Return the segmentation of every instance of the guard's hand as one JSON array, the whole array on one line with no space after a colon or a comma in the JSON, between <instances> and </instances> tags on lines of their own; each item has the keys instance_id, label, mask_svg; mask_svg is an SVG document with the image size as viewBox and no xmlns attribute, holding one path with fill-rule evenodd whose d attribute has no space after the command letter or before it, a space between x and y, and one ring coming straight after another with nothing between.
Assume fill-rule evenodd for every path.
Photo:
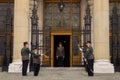
<instances>
[{"instance_id":1,"label":"guard's hand","mask_svg":"<svg viewBox=\"0 0 120 80\"><path fill-rule=\"evenodd\" d=\"M58 55L56 58L58 59Z\"/></svg>"},{"instance_id":2,"label":"guard's hand","mask_svg":"<svg viewBox=\"0 0 120 80\"><path fill-rule=\"evenodd\" d=\"M41 53L41 56L45 55Z\"/></svg>"},{"instance_id":3,"label":"guard's hand","mask_svg":"<svg viewBox=\"0 0 120 80\"><path fill-rule=\"evenodd\" d=\"M83 51L83 49L81 48L78 49L81 51Z\"/></svg>"},{"instance_id":4,"label":"guard's hand","mask_svg":"<svg viewBox=\"0 0 120 80\"><path fill-rule=\"evenodd\" d=\"M87 62L86 58L85 60L84 58L85 62Z\"/></svg>"},{"instance_id":5,"label":"guard's hand","mask_svg":"<svg viewBox=\"0 0 120 80\"><path fill-rule=\"evenodd\" d=\"M63 59L65 59L65 56L63 56Z\"/></svg>"},{"instance_id":6,"label":"guard's hand","mask_svg":"<svg viewBox=\"0 0 120 80\"><path fill-rule=\"evenodd\" d=\"M85 58L84 60L86 63L87 65L88 63L86 59Z\"/></svg>"}]
</instances>

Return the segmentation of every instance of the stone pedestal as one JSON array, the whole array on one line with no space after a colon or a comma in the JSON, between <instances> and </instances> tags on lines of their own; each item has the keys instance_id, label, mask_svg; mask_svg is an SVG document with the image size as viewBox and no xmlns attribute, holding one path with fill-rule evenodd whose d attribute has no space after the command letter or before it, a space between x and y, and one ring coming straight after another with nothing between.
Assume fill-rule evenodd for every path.
<instances>
[{"instance_id":1,"label":"stone pedestal","mask_svg":"<svg viewBox=\"0 0 120 80\"><path fill-rule=\"evenodd\" d=\"M8 72L11 73L22 73L22 64L21 60L18 60L14 61L11 65L10 63L9 68ZM29 66L27 71L28 73L29 71Z\"/></svg>"},{"instance_id":2,"label":"stone pedestal","mask_svg":"<svg viewBox=\"0 0 120 80\"><path fill-rule=\"evenodd\" d=\"M110 52L109 47L110 49L109 44L109 0L94 0L94 33L93 31L94 39L94 44L93 42L94 46L94 53L95 57L94 72L97 73L114 73L114 68L112 64L110 62L110 56L109 52L110 54L109 50Z\"/></svg>"},{"instance_id":3,"label":"stone pedestal","mask_svg":"<svg viewBox=\"0 0 120 80\"><path fill-rule=\"evenodd\" d=\"M12 73L21 72L22 72L22 62L19 60L14 61L11 65L10 63L8 72Z\"/></svg>"},{"instance_id":4,"label":"stone pedestal","mask_svg":"<svg viewBox=\"0 0 120 80\"><path fill-rule=\"evenodd\" d=\"M30 29L29 22L29 17L30 19L29 14L29 1L31 0L15 0L14 3L14 46L13 50L14 48L13 52L14 56L13 54L13 63L10 64L8 72L21 72L22 63L21 60L21 50L23 46L23 42L27 41L28 43L29 41L29 33L30 35L29 29L30 31L29 27Z\"/></svg>"},{"instance_id":5,"label":"stone pedestal","mask_svg":"<svg viewBox=\"0 0 120 80\"><path fill-rule=\"evenodd\" d=\"M114 73L114 68L112 64L111 64L109 60L96 60L94 64L94 73Z\"/></svg>"}]
</instances>

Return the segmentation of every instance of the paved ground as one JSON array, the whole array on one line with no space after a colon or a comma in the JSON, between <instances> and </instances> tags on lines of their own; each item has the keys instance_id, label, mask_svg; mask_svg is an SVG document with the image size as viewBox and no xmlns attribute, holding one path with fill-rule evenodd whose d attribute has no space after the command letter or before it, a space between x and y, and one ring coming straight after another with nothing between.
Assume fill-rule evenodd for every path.
<instances>
[{"instance_id":1,"label":"paved ground","mask_svg":"<svg viewBox=\"0 0 120 80\"><path fill-rule=\"evenodd\" d=\"M21 77L21 73L17 73L13 74L4 72L0 72L0 80L120 80L120 73L110 74L95 74L95 76L93 77L88 77L86 71L85 73L84 68L54 68L56 69L50 68L42 68L38 77L34 77L32 72L28 73L28 76L23 77L22 75Z\"/></svg>"}]
</instances>

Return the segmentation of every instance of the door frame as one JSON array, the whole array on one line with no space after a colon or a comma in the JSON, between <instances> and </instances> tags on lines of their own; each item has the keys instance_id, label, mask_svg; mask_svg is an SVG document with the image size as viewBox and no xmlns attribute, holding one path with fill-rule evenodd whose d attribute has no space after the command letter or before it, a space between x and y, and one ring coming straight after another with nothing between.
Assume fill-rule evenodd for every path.
<instances>
[{"instance_id":1,"label":"door frame","mask_svg":"<svg viewBox=\"0 0 120 80\"><path fill-rule=\"evenodd\" d=\"M70 47L70 61L69 59L70 63L70 67L72 67L72 32L66 32L68 31L64 32L52 32L51 35L51 62L50 60L51 64L51 67L54 67L54 36L56 35L60 36L58 35L66 35L70 36L70 44L71 42Z\"/></svg>"}]
</instances>

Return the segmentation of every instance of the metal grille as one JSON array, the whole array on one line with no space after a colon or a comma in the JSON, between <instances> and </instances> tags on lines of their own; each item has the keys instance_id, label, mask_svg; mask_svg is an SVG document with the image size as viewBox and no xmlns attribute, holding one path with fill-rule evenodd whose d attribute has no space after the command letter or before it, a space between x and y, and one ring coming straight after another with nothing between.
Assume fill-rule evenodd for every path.
<instances>
[{"instance_id":1,"label":"metal grille","mask_svg":"<svg viewBox=\"0 0 120 80\"><path fill-rule=\"evenodd\" d=\"M78 50L79 52L78 45L79 43L81 47L82 46L86 46L84 45L87 41L91 41L91 18L92 20L91 12L89 4L88 4L86 9L86 13L84 19L84 27L80 28L75 28L77 29L73 28L72 33L72 39L73 43L71 44L73 44L72 48L73 46L72 50L73 48L73 59L75 55L79 55ZM81 35L79 37L75 36L75 34ZM77 66L76 65L76 64L74 65L74 58L73 61L73 66ZM80 61L81 60L76 60L79 61ZM80 59L79 57L78 59ZM79 63L81 62L77 62ZM79 65L81 64L78 64Z\"/></svg>"},{"instance_id":2,"label":"metal grille","mask_svg":"<svg viewBox=\"0 0 120 80\"><path fill-rule=\"evenodd\" d=\"M31 22L31 50L33 50L35 48L39 49L39 53L42 54L44 53L42 52L46 52L44 54L48 55L49 57L50 55L50 49L51 51L50 46L50 38L51 40L50 36L51 30L49 27L45 28L41 27L41 29L38 25L38 22L39 18L37 14L38 7L37 9L38 4L36 3L39 3L35 0L34 1L34 3L32 11ZM31 54L30 63L30 71L33 71L33 57ZM41 60L41 65L44 66L49 66L50 64L50 62L47 63L49 64L45 65L42 64L43 62L44 57L42 57ZM48 36L44 39L43 35L44 37L44 33L46 33ZM42 44L46 43L46 45L45 46ZM51 60L47 60L49 61Z\"/></svg>"},{"instance_id":3,"label":"metal grille","mask_svg":"<svg viewBox=\"0 0 120 80\"><path fill-rule=\"evenodd\" d=\"M113 8L112 9L112 14L110 20L111 18L111 30L110 43L110 47L111 57L111 61L114 65L115 66L120 66L120 24L119 26L120 17L118 13L119 10L118 9L116 6L116 3L115 3Z\"/></svg>"},{"instance_id":4,"label":"metal grille","mask_svg":"<svg viewBox=\"0 0 120 80\"><path fill-rule=\"evenodd\" d=\"M3 15L4 16L3 20L3 24L5 25L1 26L3 31L4 31L3 34L1 33L3 36L2 35L1 40L3 43L2 47L1 45L2 53L2 57L3 55L2 60L2 71L8 71L9 62L10 64L12 62L13 50L13 11L12 13L13 9L12 11L13 7L12 9L13 5L12 3L4 3L7 4L3 6L7 6L5 11L2 12L5 12L5 16Z\"/></svg>"}]
</instances>

